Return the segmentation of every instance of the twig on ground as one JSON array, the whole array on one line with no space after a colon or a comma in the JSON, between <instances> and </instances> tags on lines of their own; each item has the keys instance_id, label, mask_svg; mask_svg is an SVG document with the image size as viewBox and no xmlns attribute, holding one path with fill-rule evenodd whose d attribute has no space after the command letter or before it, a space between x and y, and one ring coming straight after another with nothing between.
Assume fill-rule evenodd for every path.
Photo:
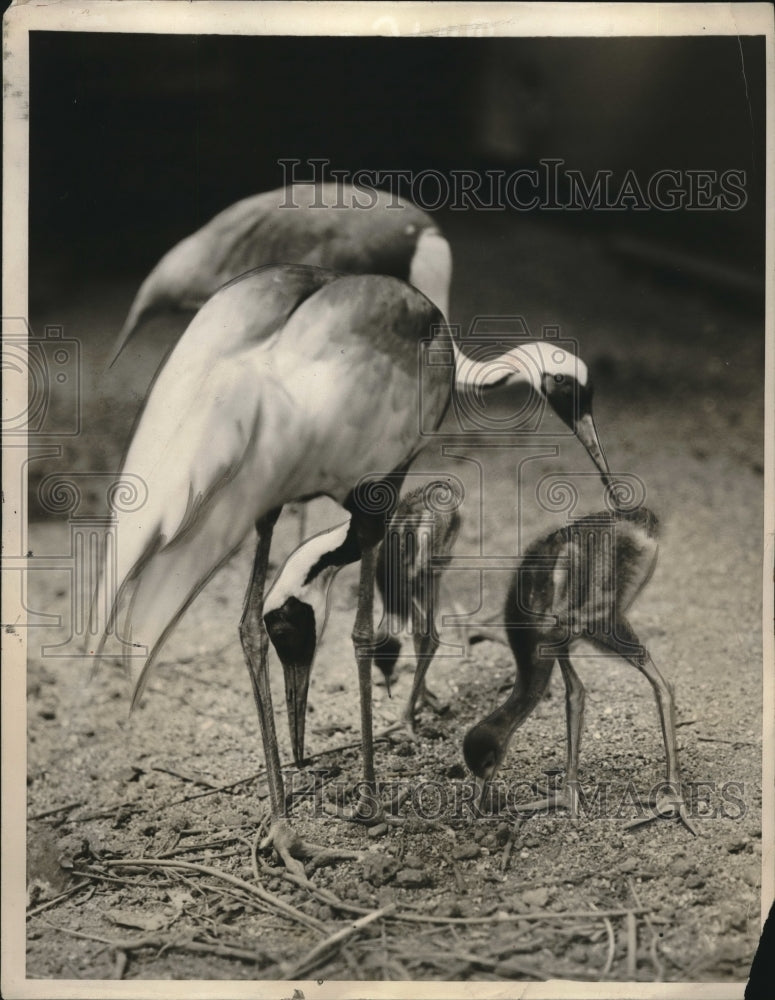
<instances>
[{"instance_id":1,"label":"twig on ground","mask_svg":"<svg viewBox=\"0 0 775 1000\"><path fill-rule=\"evenodd\" d=\"M146 947L183 950L238 959L254 963L266 961L266 953L260 953L227 945L213 945L188 939L165 939L157 935L147 935L139 938L114 940L100 936L59 926L46 921L41 921L52 929L77 938L99 942L118 952L129 952Z\"/></svg>"},{"instance_id":2,"label":"twig on ground","mask_svg":"<svg viewBox=\"0 0 775 1000\"><path fill-rule=\"evenodd\" d=\"M147 807L140 806L133 802L121 801L101 810L84 815L70 818L66 821L69 823L77 824L89 821L111 817L123 809L130 809L136 815L142 815L150 811Z\"/></svg>"},{"instance_id":3,"label":"twig on ground","mask_svg":"<svg viewBox=\"0 0 775 1000\"><path fill-rule=\"evenodd\" d=\"M141 876L133 879L109 876L102 872L91 868L87 869L73 868L73 874L88 876L89 878L125 886L140 887L150 887L162 884L158 882L150 881Z\"/></svg>"},{"instance_id":4,"label":"twig on ground","mask_svg":"<svg viewBox=\"0 0 775 1000\"><path fill-rule=\"evenodd\" d=\"M145 858L128 858L120 860L110 860L103 862L105 865L122 867L175 868L186 871L194 871L225 882L255 896L281 914L313 930L324 933L326 929L323 923L311 917L282 900L260 886L249 883L235 876L212 867L191 862Z\"/></svg>"},{"instance_id":5,"label":"twig on ground","mask_svg":"<svg viewBox=\"0 0 775 1000\"><path fill-rule=\"evenodd\" d=\"M496 959L464 951L458 951L450 953L434 948L432 950L402 953L402 957L444 968L449 970L458 962L463 962L462 972L470 965L477 966L490 971L495 971L497 975L505 977L517 975L526 976L543 981L549 978L545 973L531 967L515 962Z\"/></svg>"},{"instance_id":6,"label":"twig on ground","mask_svg":"<svg viewBox=\"0 0 775 1000\"><path fill-rule=\"evenodd\" d=\"M521 827L523 820L517 819L510 830L508 839L505 845L501 859L500 870L501 875L505 875L506 870L512 853L516 837Z\"/></svg>"},{"instance_id":7,"label":"twig on ground","mask_svg":"<svg viewBox=\"0 0 775 1000\"><path fill-rule=\"evenodd\" d=\"M168 807L185 803L220 792L228 792L238 787L258 780L266 774L266 769L262 767L259 771L247 777L225 785L221 785L208 790L178 799L159 807L159 811ZM305 763L331 753L336 753L355 748L361 748L361 739L344 744L328 748L309 755L305 759ZM378 736L374 738L374 743L384 742L384 738Z\"/></svg>"},{"instance_id":8,"label":"twig on ground","mask_svg":"<svg viewBox=\"0 0 775 1000\"><path fill-rule=\"evenodd\" d=\"M649 913L644 911L643 915L646 924L651 936L649 947L649 951L656 975L656 982L662 982L664 978L664 967L658 955L658 944L659 938ZM629 889L637 907L641 907L641 901L635 889L632 879L628 879Z\"/></svg>"},{"instance_id":9,"label":"twig on ground","mask_svg":"<svg viewBox=\"0 0 775 1000\"><path fill-rule=\"evenodd\" d=\"M594 916L588 909L583 911L531 911L514 914L493 913L491 916L466 918L446 917L407 913L400 911L392 915L391 919L413 922L434 923L458 925L470 925L538 920L563 920ZM624 908L606 911L598 911L593 914L598 919L623 917L629 914L635 915L644 912L642 907L628 909Z\"/></svg>"},{"instance_id":10,"label":"twig on ground","mask_svg":"<svg viewBox=\"0 0 775 1000\"><path fill-rule=\"evenodd\" d=\"M122 980L128 961L128 956L126 951L122 949L117 949L115 957L114 972L113 979L118 980Z\"/></svg>"},{"instance_id":11,"label":"twig on ground","mask_svg":"<svg viewBox=\"0 0 775 1000\"><path fill-rule=\"evenodd\" d=\"M610 973L614 961L616 942L614 930L611 920L607 917L603 917L603 921L606 931L608 944L605 964L600 973L600 980L605 979ZM591 902L591 906L596 916L600 916L599 910L595 904Z\"/></svg>"},{"instance_id":12,"label":"twig on ground","mask_svg":"<svg viewBox=\"0 0 775 1000\"><path fill-rule=\"evenodd\" d=\"M88 879L69 888L53 898L27 911L26 918L28 919L52 907L90 884Z\"/></svg>"},{"instance_id":13,"label":"twig on ground","mask_svg":"<svg viewBox=\"0 0 775 1000\"><path fill-rule=\"evenodd\" d=\"M634 913L631 910L626 916L627 952L627 975L630 980L634 979L636 972L637 948L637 921Z\"/></svg>"},{"instance_id":14,"label":"twig on ground","mask_svg":"<svg viewBox=\"0 0 775 1000\"><path fill-rule=\"evenodd\" d=\"M175 856L179 854L191 852L198 850L203 850L240 839L237 834L231 834L207 841L175 847L156 856L160 859L167 859Z\"/></svg>"},{"instance_id":15,"label":"twig on ground","mask_svg":"<svg viewBox=\"0 0 775 1000\"><path fill-rule=\"evenodd\" d=\"M59 813L66 812L83 805L84 803L79 801L44 811L28 817L28 821L36 821L44 819Z\"/></svg>"},{"instance_id":16,"label":"twig on ground","mask_svg":"<svg viewBox=\"0 0 775 1000\"><path fill-rule=\"evenodd\" d=\"M750 741L732 740L713 737L697 736L696 739L702 742L711 742L729 745L736 747L741 747L745 746L752 747L759 747L758 743Z\"/></svg>"},{"instance_id":17,"label":"twig on ground","mask_svg":"<svg viewBox=\"0 0 775 1000\"><path fill-rule=\"evenodd\" d=\"M317 944L304 956L299 961L285 969L283 978L290 980L303 978L315 969L324 960L330 959L330 952L339 950L343 942L359 932L364 927L373 922L386 916L395 910L395 904L391 903L386 906L372 912L336 932Z\"/></svg>"},{"instance_id":18,"label":"twig on ground","mask_svg":"<svg viewBox=\"0 0 775 1000\"><path fill-rule=\"evenodd\" d=\"M164 773L180 779L180 780L202 786L212 790L218 790L218 786L204 778L188 775L172 768L159 765L153 765L150 770L154 771Z\"/></svg>"}]
</instances>

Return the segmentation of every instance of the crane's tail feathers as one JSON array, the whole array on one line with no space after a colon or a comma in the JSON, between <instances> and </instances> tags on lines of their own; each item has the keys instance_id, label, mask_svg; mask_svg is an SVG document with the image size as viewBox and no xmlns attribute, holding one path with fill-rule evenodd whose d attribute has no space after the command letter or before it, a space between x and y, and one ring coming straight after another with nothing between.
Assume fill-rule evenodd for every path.
<instances>
[{"instance_id":1,"label":"crane's tail feathers","mask_svg":"<svg viewBox=\"0 0 775 1000\"><path fill-rule=\"evenodd\" d=\"M134 584L134 588L125 618L125 661L133 675L131 649L141 645L149 650L133 685L132 708L139 704L149 677L157 661L159 652L187 609L213 576L240 548L241 542L225 552L217 551L208 553L202 539L202 545L194 549L189 546L173 546L160 549L144 565Z\"/></svg>"},{"instance_id":2,"label":"crane's tail feathers","mask_svg":"<svg viewBox=\"0 0 775 1000\"><path fill-rule=\"evenodd\" d=\"M147 276L136 293L123 326L117 338L112 357L107 367L111 369L124 348L140 327L146 320L173 306L174 300L171 296L169 278L167 274L169 267L165 264L166 256Z\"/></svg>"},{"instance_id":3,"label":"crane's tail feathers","mask_svg":"<svg viewBox=\"0 0 775 1000\"><path fill-rule=\"evenodd\" d=\"M143 286L142 286L131 306L128 315L115 343L112 355L107 367L112 368L126 345L144 320L155 311L152 304L148 303L143 295Z\"/></svg>"}]
</instances>

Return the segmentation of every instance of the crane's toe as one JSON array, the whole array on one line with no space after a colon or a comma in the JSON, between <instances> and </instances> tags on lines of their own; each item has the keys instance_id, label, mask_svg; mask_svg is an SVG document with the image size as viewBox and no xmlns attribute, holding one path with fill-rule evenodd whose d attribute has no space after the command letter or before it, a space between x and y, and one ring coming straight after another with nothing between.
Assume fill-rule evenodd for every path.
<instances>
[{"instance_id":1,"label":"crane's toe","mask_svg":"<svg viewBox=\"0 0 775 1000\"><path fill-rule=\"evenodd\" d=\"M546 797L540 798L527 803L521 803L516 806L518 813L539 812L560 809L568 810L573 818L577 818L579 805L577 792L575 788L571 788L568 784L563 784L560 788L549 792Z\"/></svg>"},{"instance_id":2,"label":"crane's toe","mask_svg":"<svg viewBox=\"0 0 775 1000\"><path fill-rule=\"evenodd\" d=\"M658 816L666 818L678 818L691 833L696 836L698 832L689 818L687 807L681 791L679 787L670 785L666 790L661 790L657 795L655 809Z\"/></svg>"},{"instance_id":3,"label":"crane's toe","mask_svg":"<svg viewBox=\"0 0 775 1000\"><path fill-rule=\"evenodd\" d=\"M633 829L660 818L673 819L678 819L693 835L698 836L698 831L690 819L688 809L679 786L670 784L660 789L656 796L651 812L626 825L625 829Z\"/></svg>"},{"instance_id":4,"label":"crane's toe","mask_svg":"<svg viewBox=\"0 0 775 1000\"><path fill-rule=\"evenodd\" d=\"M290 873L306 881L306 873L302 863L294 855L304 854L304 844L285 819L279 819L272 824L267 834L260 843L260 850L267 850L273 847Z\"/></svg>"},{"instance_id":5,"label":"crane's toe","mask_svg":"<svg viewBox=\"0 0 775 1000\"><path fill-rule=\"evenodd\" d=\"M346 859L361 859L361 853L340 848L330 848L303 840L295 832L286 819L279 819L272 824L267 835L259 844L261 851L274 848L290 874L306 883L310 882L300 858L310 861L312 870Z\"/></svg>"}]
</instances>

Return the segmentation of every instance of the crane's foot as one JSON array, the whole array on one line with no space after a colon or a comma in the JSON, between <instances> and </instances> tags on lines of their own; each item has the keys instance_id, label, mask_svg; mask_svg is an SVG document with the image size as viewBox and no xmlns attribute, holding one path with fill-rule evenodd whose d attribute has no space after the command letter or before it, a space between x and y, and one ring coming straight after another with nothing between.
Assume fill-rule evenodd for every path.
<instances>
[{"instance_id":1,"label":"crane's foot","mask_svg":"<svg viewBox=\"0 0 775 1000\"><path fill-rule=\"evenodd\" d=\"M659 791L650 813L626 825L624 829L632 829L661 818L672 819L678 819L692 835L698 836L697 829L690 820L687 807L679 786L675 785L669 785Z\"/></svg>"},{"instance_id":2,"label":"crane's foot","mask_svg":"<svg viewBox=\"0 0 775 1000\"><path fill-rule=\"evenodd\" d=\"M408 705L400 718L377 733L377 738L392 737L400 741L417 742L419 738L417 732L417 719L411 705ZM449 711L451 705L430 692L426 691L417 701L422 705L427 705L438 715L443 715Z\"/></svg>"},{"instance_id":3,"label":"crane's foot","mask_svg":"<svg viewBox=\"0 0 775 1000\"><path fill-rule=\"evenodd\" d=\"M576 789L564 784L561 788L551 792L545 797L526 803L521 803L516 806L517 813L547 812L560 809L570 811L572 818L577 818L579 813L579 797Z\"/></svg>"},{"instance_id":4,"label":"crane's foot","mask_svg":"<svg viewBox=\"0 0 775 1000\"><path fill-rule=\"evenodd\" d=\"M272 823L267 834L260 842L259 849L263 851L274 848L288 872L305 882L309 881L301 858L311 862L313 870L342 859L360 859L361 853L342 849L333 849L305 841L296 834L286 819L279 819Z\"/></svg>"},{"instance_id":5,"label":"crane's foot","mask_svg":"<svg viewBox=\"0 0 775 1000\"><path fill-rule=\"evenodd\" d=\"M444 715L448 713L450 709L450 703L440 697L426 687L425 687L418 697L418 705L427 707L437 715Z\"/></svg>"},{"instance_id":6,"label":"crane's foot","mask_svg":"<svg viewBox=\"0 0 775 1000\"><path fill-rule=\"evenodd\" d=\"M375 738L380 738L391 737L399 742L403 741L418 742L418 737L416 730L416 724L415 720L403 715L399 720L395 721L379 732Z\"/></svg>"}]
</instances>

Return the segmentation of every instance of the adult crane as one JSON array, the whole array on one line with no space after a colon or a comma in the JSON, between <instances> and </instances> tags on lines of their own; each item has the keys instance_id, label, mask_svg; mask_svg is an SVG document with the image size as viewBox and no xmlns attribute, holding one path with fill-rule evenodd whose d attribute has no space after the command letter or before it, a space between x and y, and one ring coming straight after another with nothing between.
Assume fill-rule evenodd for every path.
<instances>
[{"instance_id":1,"label":"adult crane","mask_svg":"<svg viewBox=\"0 0 775 1000\"><path fill-rule=\"evenodd\" d=\"M266 662L267 639L262 620L265 580L273 527L284 503L326 494L352 514L345 537L332 536L317 560L330 573L338 563L362 560L353 641L359 677L364 781L374 786L371 704L372 613L376 546L383 538L388 507L370 503L375 489L388 480L395 490L426 440L418 415L422 407L426 426L437 428L446 413L454 384L444 366L418 363L418 346L459 355L441 312L427 297L405 282L386 276L348 276L313 267L288 265L258 269L224 286L198 312L156 377L128 450L123 471L140 477L148 489L148 502L138 511L117 513L118 552L114 571L103 571L96 599L97 614L106 616L105 635L115 630L130 648L144 647L132 704L137 704L160 649L195 596L255 528L259 542L239 630L260 720L274 822L269 837L287 864L293 864ZM554 380L569 364L539 349L525 363L516 356L508 368L510 378L524 378L563 411L567 392ZM503 369L479 371L469 359L455 370L457 379L504 379ZM314 639L323 621L310 621L308 605L299 634ZM300 621L299 608L290 603L293 621ZM546 363L542 372L532 371L537 360Z\"/></svg>"},{"instance_id":2,"label":"adult crane","mask_svg":"<svg viewBox=\"0 0 775 1000\"><path fill-rule=\"evenodd\" d=\"M447 317L452 264L450 248L430 216L411 202L384 191L329 183L319 185L299 184L254 195L231 205L169 250L146 277L137 292L115 346L113 362L144 322L164 312L195 310L201 307L224 283L256 267L281 263L313 265L353 274L385 274L407 280L429 297Z\"/></svg>"},{"instance_id":3,"label":"adult crane","mask_svg":"<svg viewBox=\"0 0 775 1000\"><path fill-rule=\"evenodd\" d=\"M407 281L426 295L447 318L452 267L451 247L430 216L409 201L382 190L330 183L317 185L300 184L255 195L233 204L169 250L144 280L134 300L116 345L111 365L144 321L167 310L192 310L200 308L224 283L255 267L282 263L320 266L348 273L390 275ZM605 480L609 472L591 416L592 385L584 362L550 342L525 342L520 349L482 363L482 356L469 362L466 373L461 369L468 356L456 350L459 390L475 393L511 382L527 381L538 392L549 397L555 410L583 443ZM538 383L551 367L559 383L548 392ZM375 338L375 349L380 350L381 326L375 323L365 333ZM498 365L518 357L518 370L512 373ZM303 508L300 512L300 542L305 534L306 520Z\"/></svg>"}]
</instances>

